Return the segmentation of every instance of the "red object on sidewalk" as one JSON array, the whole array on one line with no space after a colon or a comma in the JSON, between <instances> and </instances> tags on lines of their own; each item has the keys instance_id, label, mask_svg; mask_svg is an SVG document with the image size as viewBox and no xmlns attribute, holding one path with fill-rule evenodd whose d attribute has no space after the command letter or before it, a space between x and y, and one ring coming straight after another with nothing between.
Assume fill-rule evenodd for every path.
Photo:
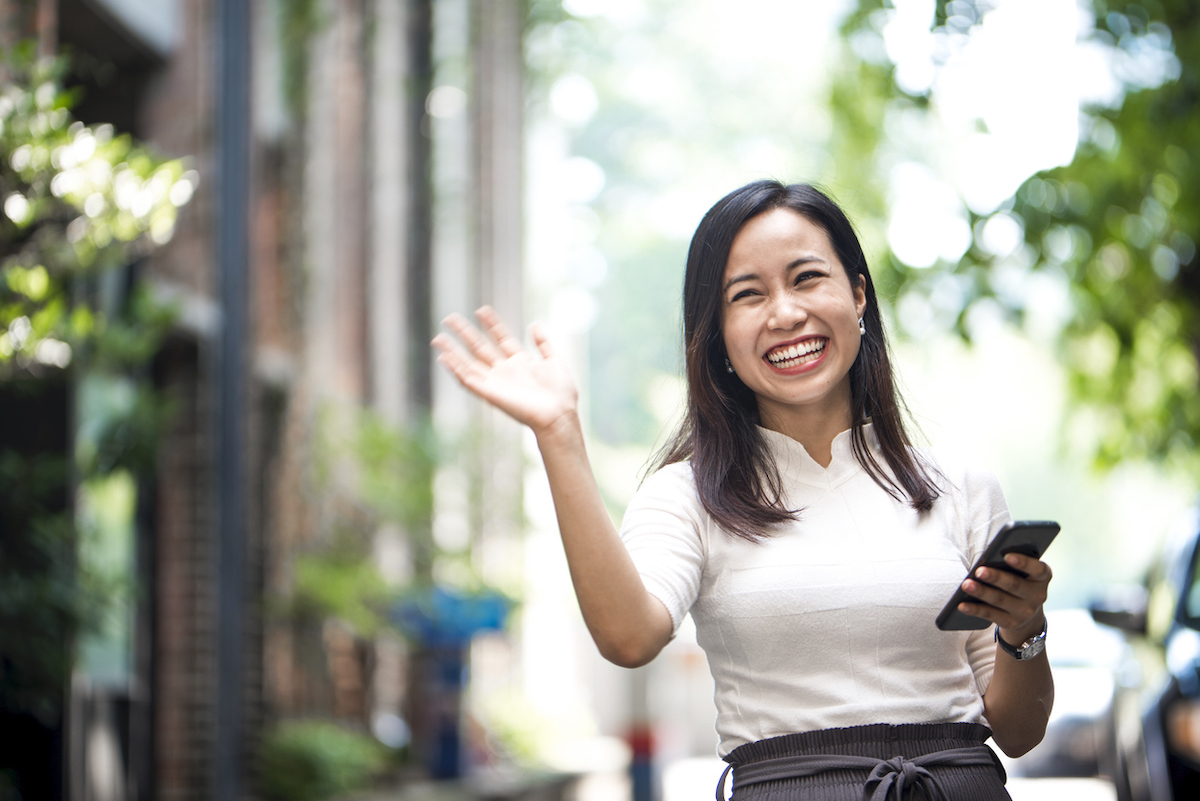
<instances>
[{"instance_id":1,"label":"red object on sidewalk","mask_svg":"<svg viewBox=\"0 0 1200 801\"><path fill-rule=\"evenodd\" d=\"M639 724L630 729L625 738L631 750L633 760L652 757L654 750L654 736L653 729L647 724Z\"/></svg>"}]
</instances>

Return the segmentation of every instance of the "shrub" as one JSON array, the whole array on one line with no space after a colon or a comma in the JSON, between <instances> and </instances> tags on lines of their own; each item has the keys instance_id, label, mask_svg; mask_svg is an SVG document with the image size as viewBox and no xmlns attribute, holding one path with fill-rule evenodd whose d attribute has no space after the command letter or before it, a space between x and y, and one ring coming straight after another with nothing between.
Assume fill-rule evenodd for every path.
<instances>
[{"instance_id":1,"label":"shrub","mask_svg":"<svg viewBox=\"0 0 1200 801\"><path fill-rule=\"evenodd\" d=\"M317 801L362 788L367 785L375 773L383 767L385 759L383 748L368 735L354 732L332 723L317 721L298 721L279 724L266 735L260 747L258 763L259 788L266 801Z\"/></svg>"}]
</instances>

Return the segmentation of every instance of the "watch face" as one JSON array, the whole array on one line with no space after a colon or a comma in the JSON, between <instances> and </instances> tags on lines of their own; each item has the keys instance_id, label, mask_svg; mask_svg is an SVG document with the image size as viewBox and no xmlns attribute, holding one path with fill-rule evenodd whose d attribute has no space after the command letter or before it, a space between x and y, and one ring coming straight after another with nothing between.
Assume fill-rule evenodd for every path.
<instances>
[{"instance_id":1,"label":"watch face","mask_svg":"<svg viewBox=\"0 0 1200 801\"><path fill-rule=\"evenodd\" d=\"M1043 652L1045 645L1044 635L1040 635L1026 642L1016 655L1019 660L1029 660L1035 658Z\"/></svg>"}]
</instances>

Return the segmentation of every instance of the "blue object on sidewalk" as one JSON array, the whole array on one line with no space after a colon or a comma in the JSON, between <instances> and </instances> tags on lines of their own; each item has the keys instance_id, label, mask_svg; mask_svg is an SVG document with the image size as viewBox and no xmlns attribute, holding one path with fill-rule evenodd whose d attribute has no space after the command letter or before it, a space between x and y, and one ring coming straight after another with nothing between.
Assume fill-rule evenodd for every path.
<instances>
[{"instance_id":1,"label":"blue object on sidewalk","mask_svg":"<svg viewBox=\"0 0 1200 801\"><path fill-rule=\"evenodd\" d=\"M479 631L498 631L503 629L513 602L499 592L487 591L471 594L440 586L433 586L426 591L404 599L393 606L390 616L393 623L405 634L422 645L433 647L464 645Z\"/></svg>"},{"instance_id":2,"label":"blue object on sidewalk","mask_svg":"<svg viewBox=\"0 0 1200 801\"><path fill-rule=\"evenodd\" d=\"M503 629L513 604L509 598L492 590L471 594L440 586L435 586L401 600L392 607L389 616L395 626L418 645L425 673L421 720L414 721L414 739L423 741L416 744L426 770L433 779L454 779L463 775L465 767L460 721L461 715L461 696L467 680L467 649L473 636L482 631L499 631Z\"/></svg>"}]
</instances>

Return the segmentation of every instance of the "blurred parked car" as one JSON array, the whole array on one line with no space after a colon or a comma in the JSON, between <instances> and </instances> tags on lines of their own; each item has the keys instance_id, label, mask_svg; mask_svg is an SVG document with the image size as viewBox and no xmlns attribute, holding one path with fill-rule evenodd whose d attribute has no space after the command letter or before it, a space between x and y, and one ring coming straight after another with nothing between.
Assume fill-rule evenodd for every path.
<instances>
[{"instance_id":1,"label":"blurred parked car","mask_svg":"<svg viewBox=\"0 0 1200 801\"><path fill-rule=\"evenodd\" d=\"M1055 680L1055 700L1045 736L1040 744L1027 754L1006 764L1010 775L1025 777L1089 777L1111 774L1108 744L1112 738L1114 700L1121 677L1127 675L1133 660L1130 648L1120 633L1109 627L1098 625L1085 609L1048 610L1048 630L1051 634L1047 649Z\"/></svg>"},{"instance_id":2,"label":"blurred parked car","mask_svg":"<svg viewBox=\"0 0 1200 801\"><path fill-rule=\"evenodd\" d=\"M1118 801L1192 801L1200 798L1200 575L1197 570L1198 544L1200 540L1200 509L1189 514L1172 529L1150 571L1144 587L1116 592L1091 607L1093 619L1126 632L1138 658L1140 673L1136 681L1118 683L1114 708L1114 721L1108 751Z\"/></svg>"}]
</instances>

